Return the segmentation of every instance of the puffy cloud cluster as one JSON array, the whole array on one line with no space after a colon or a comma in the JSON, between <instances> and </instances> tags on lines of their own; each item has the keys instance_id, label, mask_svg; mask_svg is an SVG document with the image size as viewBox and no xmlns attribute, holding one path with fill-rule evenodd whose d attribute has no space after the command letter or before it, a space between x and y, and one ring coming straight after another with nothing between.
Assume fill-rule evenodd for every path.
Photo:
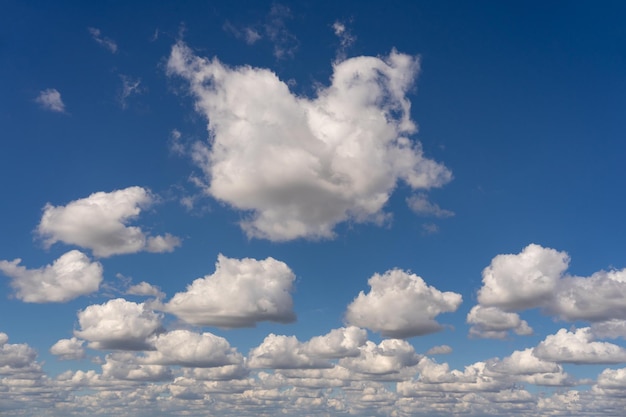
<instances>
[{"instance_id":1,"label":"puffy cloud cluster","mask_svg":"<svg viewBox=\"0 0 626 417\"><path fill-rule=\"evenodd\" d=\"M149 236L139 227L126 225L129 221L138 217L142 209L147 207L154 203L154 198L148 190L136 186L107 193L103 192L92 193L89 197L73 201L64 206L55 206L48 204L44 207L42 218L37 228L38 234L44 239L44 243L48 246L60 241L69 244L91 249L94 255L100 257L107 257L118 254L136 253L140 251L159 252L170 252L180 245L180 239L169 234L154 236Z\"/></svg>"},{"instance_id":2,"label":"puffy cloud cluster","mask_svg":"<svg viewBox=\"0 0 626 417\"><path fill-rule=\"evenodd\" d=\"M90 342L89 347L96 349L142 350L151 348L148 339L162 330L161 315L151 310L143 303L135 303L119 298L100 305L92 305L77 313L80 329L74 331L74 335Z\"/></svg>"},{"instance_id":3,"label":"puffy cloud cluster","mask_svg":"<svg viewBox=\"0 0 626 417\"><path fill-rule=\"evenodd\" d=\"M72 360L81 359L85 357L85 352L83 347L84 341L80 340L75 337L70 338L72 339L61 339L54 344L50 349L50 353L56 356L62 360Z\"/></svg>"},{"instance_id":4,"label":"puffy cloud cluster","mask_svg":"<svg viewBox=\"0 0 626 417\"><path fill-rule=\"evenodd\" d=\"M571 331L564 329L560 329L556 334L548 336L534 348L533 354L538 357L545 360L562 363L589 364L606 364L626 362L626 349L617 345L607 342L594 341L595 337L592 333L590 328L586 327Z\"/></svg>"},{"instance_id":5,"label":"puffy cloud cluster","mask_svg":"<svg viewBox=\"0 0 626 417\"><path fill-rule=\"evenodd\" d=\"M185 292L178 293L163 307L165 311L174 314L187 323L227 328L244 327L252 327L262 321L271 321L286 323L294 321L293 302L290 294L295 276L289 267L284 263L271 258L259 261L251 258L238 259L228 258L219 254L214 273L203 278L196 279L187 288Z\"/></svg>"},{"instance_id":6,"label":"puffy cloud cluster","mask_svg":"<svg viewBox=\"0 0 626 417\"><path fill-rule=\"evenodd\" d=\"M361 292L347 308L346 315L346 321L353 325L367 328L380 333L386 337L403 338L440 331L442 327L434 318L441 313L456 311L462 301L461 295L453 292L442 292L431 286L427 285L421 277L398 269L393 269L382 274L375 274L367 281L371 288L369 293Z\"/></svg>"},{"instance_id":7,"label":"puffy cloud cluster","mask_svg":"<svg viewBox=\"0 0 626 417\"><path fill-rule=\"evenodd\" d=\"M451 179L451 172L440 164L424 156L420 145L407 137L417 130L410 118L410 102L406 96L420 67L416 58L394 51L386 58L364 57L351 58L334 65L331 86L318 88L316 98L310 99L293 95L287 85L269 70L247 67L229 68L216 59L209 60L195 56L186 45L179 43L173 47L168 63L168 73L182 77L188 82L198 110L208 118L210 145L197 144L192 155L209 180L208 193L235 208L252 214L240 224L249 236L279 241L301 238L330 238L336 224L348 220L356 222L381 221L386 217L383 208L400 179L414 189L427 189L444 185Z\"/></svg>"},{"instance_id":8,"label":"puffy cloud cluster","mask_svg":"<svg viewBox=\"0 0 626 417\"><path fill-rule=\"evenodd\" d=\"M20 265L22 259L16 259L12 261L0 260L0 271L11 278L11 286L15 289L17 298L25 302L37 303L56 302L66 302L75 298L97 291L102 280L103 267L99 262L93 262L83 253L77 250L72 250L61 256L50 265L36 269L28 269Z\"/></svg>"},{"instance_id":9,"label":"puffy cloud cluster","mask_svg":"<svg viewBox=\"0 0 626 417\"><path fill-rule=\"evenodd\" d=\"M467 322L473 325L469 332L476 336L498 338L504 337L510 329L519 334L530 334L531 330L526 322L515 312L538 307L544 312L568 321L586 320L595 323L593 328L608 335L618 335L624 329L617 321L626 319L626 270L599 271L588 277L578 277L565 274L569 265L569 257L566 252L561 252L535 244L530 244L519 253L496 256L483 272L483 285L478 292L479 305L474 307L467 316Z\"/></svg>"}]
</instances>

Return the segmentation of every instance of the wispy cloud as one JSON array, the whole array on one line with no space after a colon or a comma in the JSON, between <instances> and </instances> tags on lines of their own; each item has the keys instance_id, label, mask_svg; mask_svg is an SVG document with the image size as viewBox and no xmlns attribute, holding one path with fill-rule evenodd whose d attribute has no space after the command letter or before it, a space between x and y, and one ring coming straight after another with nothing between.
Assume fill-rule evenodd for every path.
<instances>
[{"instance_id":1,"label":"wispy cloud","mask_svg":"<svg viewBox=\"0 0 626 417\"><path fill-rule=\"evenodd\" d=\"M122 87L119 94L119 101L120 105L124 110L129 106L127 101L129 97L143 93L143 89L141 86L141 79L139 78L135 79L129 76L124 75L120 73L120 77L122 81Z\"/></svg>"},{"instance_id":2,"label":"wispy cloud","mask_svg":"<svg viewBox=\"0 0 626 417\"><path fill-rule=\"evenodd\" d=\"M347 27L345 23L339 21L335 21L332 27L335 34L339 39L340 43L337 53L337 60L340 61L344 60L346 57L346 51L356 40L356 36L353 35Z\"/></svg>"},{"instance_id":3,"label":"wispy cloud","mask_svg":"<svg viewBox=\"0 0 626 417\"><path fill-rule=\"evenodd\" d=\"M99 44L110 51L110 52L116 54L118 47L115 41L110 38L102 36L100 29L92 27L89 27L88 30L94 40Z\"/></svg>"},{"instance_id":4,"label":"wispy cloud","mask_svg":"<svg viewBox=\"0 0 626 417\"><path fill-rule=\"evenodd\" d=\"M53 88L49 88L40 92L35 101L41 105L44 109L56 112L65 113L65 105L62 100L61 95L59 91Z\"/></svg>"}]
</instances>

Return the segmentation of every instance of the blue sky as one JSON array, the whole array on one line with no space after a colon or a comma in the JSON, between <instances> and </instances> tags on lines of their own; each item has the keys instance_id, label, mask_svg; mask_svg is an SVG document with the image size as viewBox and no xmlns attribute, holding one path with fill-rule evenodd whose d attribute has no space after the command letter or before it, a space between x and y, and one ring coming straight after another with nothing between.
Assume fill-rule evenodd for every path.
<instances>
[{"instance_id":1,"label":"blue sky","mask_svg":"<svg viewBox=\"0 0 626 417\"><path fill-rule=\"evenodd\" d=\"M626 378L626 228L623 221L626 87L626 9L621 2L418 2L317 4L313 2L197 2L182 4L5 2L0 19L0 120L3 140L0 155L0 210L0 412L12 415L192 416L440 416L621 415Z\"/></svg>"}]
</instances>

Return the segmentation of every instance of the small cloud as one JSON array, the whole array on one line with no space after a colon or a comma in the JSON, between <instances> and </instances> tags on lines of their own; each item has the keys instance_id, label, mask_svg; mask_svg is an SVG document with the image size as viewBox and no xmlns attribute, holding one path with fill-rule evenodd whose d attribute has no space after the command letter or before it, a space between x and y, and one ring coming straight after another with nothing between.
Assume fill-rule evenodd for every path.
<instances>
[{"instance_id":1,"label":"small cloud","mask_svg":"<svg viewBox=\"0 0 626 417\"><path fill-rule=\"evenodd\" d=\"M433 223L424 223L426 224L422 224L423 233L427 235L435 234L439 232L439 226Z\"/></svg>"},{"instance_id":2,"label":"small cloud","mask_svg":"<svg viewBox=\"0 0 626 417\"><path fill-rule=\"evenodd\" d=\"M244 40L245 44L252 45L262 38L262 36L259 31L251 26L239 28L234 25L229 21L226 21L223 26L223 30L230 33L238 39Z\"/></svg>"},{"instance_id":3,"label":"small cloud","mask_svg":"<svg viewBox=\"0 0 626 417\"><path fill-rule=\"evenodd\" d=\"M94 40L99 44L110 51L111 53L115 54L118 48L116 42L111 39L107 37L102 37L100 29L91 27L89 27L88 30Z\"/></svg>"},{"instance_id":4,"label":"small cloud","mask_svg":"<svg viewBox=\"0 0 626 417\"><path fill-rule=\"evenodd\" d=\"M64 113L65 111L65 105L62 100L60 92L53 88L49 88L51 89L42 90L39 95L35 100L38 103L45 109L50 111Z\"/></svg>"},{"instance_id":5,"label":"small cloud","mask_svg":"<svg viewBox=\"0 0 626 417\"><path fill-rule=\"evenodd\" d=\"M120 73L120 77L122 81L122 88L119 95L119 101L122 109L126 109L128 105L127 100L130 96L140 94L143 92L143 88L141 86L141 78L134 79L131 77L121 74Z\"/></svg>"},{"instance_id":6,"label":"small cloud","mask_svg":"<svg viewBox=\"0 0 626 417\"><path fill-rule=\"evenodd\" d=\"M274 45L274 56L278 59L289 57L293 57L299 43L296 37L286 28L286 21L292 18L290 9L286 6L276 3L274 3L271 8L265 25L265 32Z\"/></svg>"},{"instance_id":7,"label":"small cloud","mask_svg":"<svg viewBox=\"0 0 626 417\"><path fill-rule=\"evenodd\" d=\"M186 154L186 148L182 142L181 144L181 139L182 135L180 131L176 129L172 129L170 133L170 137L169 146L171 152L177 155L182 156Z\"/></svg>"},{"instance_id":8,"label":"small cloud","mask_svg":"<svg viewBox=\"0 0 626 417\"><path fill-rule=\"evenodd\" d=\"M437 204L430 202L425 194L421 193L412 196L407 199L407 203L412 211L417 214L423 216L428 216L440 218L446 218L451 217L456 214L452 211L440 208Z\"/></svg>"},{"instance_id":9,"label":"small cloud","mask_svg":"<svg viewBox=\"0 0 626 417\"><path fill-rule=\"evenodd\" d=\"M435 355L448 354L452 353L453 349L450 346L446 345L438 345L440 346L435 346L430 349L425 353L428 355Z\"/></svg>"},{"instance_id":10,"label":"small cloud","mask_svg":"<svg viewBox=\"0 0 626 417\"><path fill-rule=\"evenodd\" d=\"M159 299L165 298L165 294L156 286L154 286L144 281L143 281L138 284L132 286L127 289L126 294L132 295L149 296L153 296Z\"/></svg>"},{"instance_id":11,"label":"small cloud","mask_svg":"<svg viewBox=\"0 0 626 417\"><path fill-rule=\"evenodd\" d=\"M335 21L332 27L335 34L340 40L340 46L337 53L337 60L341 61L345 60L346 56L346 49L350 47L356 40L356 36L352 35L352 34L343 22Z\"/></svg>"}]
</instances>

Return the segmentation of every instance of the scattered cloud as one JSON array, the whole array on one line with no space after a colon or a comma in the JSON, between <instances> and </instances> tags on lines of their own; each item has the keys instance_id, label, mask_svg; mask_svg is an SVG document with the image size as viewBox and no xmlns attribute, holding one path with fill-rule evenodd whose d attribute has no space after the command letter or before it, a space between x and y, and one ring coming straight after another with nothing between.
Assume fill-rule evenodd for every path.
<instances>
[{"instance_id":1,"label":"scattered cloud","mask_svg":"<svg viewBox=\"0 0 626 417\"><path fill-rule=\"evenodd\" d=\"M128 100L131 96L136 95L143 93L143 89L141 85L141 79L139 78L135 79L126 75L120 74L120 77L122 81L122 85L121 89L119 93L119 102L122 109L126 109L128 106Z\"/></svg>"},{"instance_id":2,"label":"scattered cloud","mask_svg":"<svg viewBox=\"0 0 626 417\"><path fill-rule=\"evenodd\" d=\"M11 286L15 291L15 297L23 301L32 303L67 302L80 296L89 294L97 291L103 279L103 266L98 262L93 262L83 253L77 250L72 250L61 256L50 265L36 269L28 269L20 265L22 259L16 259L12 261L0 260L0 271L11 278Z\"/></svg>"},{"instance_id":3,"label":"scattered cloud","mask_svg":"<svg viewBox=\"0 0 626 417\"><path fill-rule=\"evenodd\" d=\"M452 353L453 350L451 346L445 345L439 345L431 348L426 352L426 355L437 355L448 354Z\"/></svg>"},{"instance_id":4,"label":"scattered cloud","mask_svg":"<svg viewBox=\"0 0 626 417\"><path fill-rule=\"evenodd\" d=\"M456 311L462 301L461 295L453 292L442 292L431 286L427 285L421 277L395 268L382 274L375 274L368 281L370 292L366 294L362 291L347 308L346 315L346 321L354 326L364 327L381 334L386 337L403 338L440 331L442 327L434 318L442 313Z\"/></svg>"},{"instance_id":5,"label":"scattered cloud","mask_svg":"<svg viewBox=\"0 0 626 417\"><path fill-rule=\"evenodd\" d=\"M406 95L412 85L419 67L417 59L394 51L385 58L363 57L352 58L335 65L331 87L319 88L315 99L294 96L285 83L269 70L248 67L228 68L216 59L209 60L195 56L187 46L179 42L173 48L168 64L168 74L181 76L189 82L198 110L208 117L211 146L199 144L194 151L195 161L203 170L209 182L207 193L236 209L253 214L240 224L248 236L278 241L285 241L300 238L332 238L335 224L346 221L380 223L389 217L383 210L398 181L402 180L415 190L439 187L451 180L451 172L441 164L424 157L420 144L407 138L416 128L410 117L410 103Z\"/></svg>"},{"instance_id":6,"label":"scattered cloud","mask_svg":"<svg viewBox=\"0 0 626 417\"><path fill-rule=\"evenodd\" d=\"M467 316L467 323L471 324L470 335L483 338L502 339L506 338L510 329L519 335L531 335L533 331L526 321L521 319L517 313L506 312L496 307L486 307L478 305L472 308Z\"/></svg>"},{"instance_id":7,"label":"scattered cloud","mask_svg":"<svg viewBox=\"0 0 626 417\"><path fill-rule=\"evenodd\" d=\"M414 366L419 362L422 356L418 355L411 344L403 340L395 339L386 339L377 344L368 340L363 346L359 347L360 352L359 356L343 358L339 361L339 365L358 373L372 375L379 375L398 374L405 368Z\"/></svg>"},{"instance_id":8,"label":"scattered cloud","mask_svg":"<svg viewBox=\"0 0 626 417\"><path fill-rule=\"evenodd\" d=\"M44 208L42 218L36 232L44 239L44 243L48 247L59 241L84 247L92 250L94 255L100 257L107 257L118 254L136 253L141 251L158 252L170 252L180 245L180 239L169 234L161 236L149 236L140 228L136 226L126 226L129 221L138 217L142 209L150 206L155 200L154 196L146 189L139 187L131 187L114 191L109 193L99 192L92 194L88 197L70 202L65 206L54 206L48 203Z\"/></svg>"},{"instance_id":9,"label":"scattered cloud","mask_svg":"<svg viewBox=\"0 0 626 417\"><path fill-rule=\"evenodd\" d=\"M62 339L56 342L50 349L50 353L54 355L58 358L62 360L74 360L83 359L85 356L85 352L83 347L84 341L73 337L70 339Z\"/></svg>"},{"instance_id":10,"label":"scattered cloud","mask_svg":"<svg viewBox=\"0 0 626 417\"><path fill-rule=\"evenodd\" d=\"M100 29L92 27L89 27L88 30L94 40L100 45L114 54L118 51L118 47L115 41L107 37L102 36Z\"/></svg>"},{"instance_id":11,"label":"scattered cloud","mask_svg":"<svg viewBox=\"0 0 626 417\"><path fill-rule=\"evenodd\" d=\"M78 312L78 319L79 329L74 331L75 336L89 341L89 347L95 349L145 350L152 348L148 340L152 336L162 331L161 315L151 310L143 303L135 303L119 298L99 305L91 305Z\"/></svg>"},{"instance_id":12,"label":"scattered cloud","mask_svg":"<svg viewBox=\"0 0 626 417\"><path fill-rule=\"evenodd\" d=\"M126 294L133 295L148 296L152 296L158 298L156 299L161 299L165 297L165 294L157 287L150 284L146 282L141 282L131 286L126 290Z\"/></svg>"},{"instance_id":13,"label":"scattered cloud","mask_svg":"<svg viewBox=\"0 0 626 417\"><path fill-rule=\"evenodd\" d=\"M227 20L222 27L225 31L230 33L237 38L242 40L249 45L253 45L263 37L259 31L259 30L251 26L240 28L237 27Z\"/></svg>"},{"instance_id":14,"label":"scattered cloud","mask_svg":"<svg viewBox=\"0 0 626 417\"><path fill-rule=\"evenodd\" d=\"M561 329L555 334L549 335L533 349L533 354L538 358L559 363L592 364L605 364L622 363L626 362L626 349L612 343L595 341L590 328L586 327L571 331L565 329Z\"/></svg>"},{"instance_id":15,"label":"scattered cloud","mask_svg":"<svg viewBox=\"0 0 626 417\"><path fill-rule=\"evenodd\" d=\"M239 259L228 258L220 254L217 260L214 273L195 280L187 287L186 291L175 294L170 301L163 306L164 310L175 315L184 321L192 324L227 328L246 327L253 327L260 321L272 321L282 323L293 322L296 317L293 311L293 302L290 293L296 276L287 265L270 257L264 260L257 260L249 258Z\"/></svg>"},{"instance_id":16,"label":"scattered cloud","mask_svg":"<svg viewBox=\"0 0 626 417\"><path fill-rule=\"evenodd\" d=\"M356 40L356 36L351 33L344 22L335 21L332 26L334 33L339 39L340 43L337 53L337 63L346 59L346 51Z\"/></svg>"},{"instance_id":17,"label":"scattered cloud","mask_svg":"<svg viewBox=\"0 0 626 417\"><path fill-rule=\"evenodd\" d=\"M273 3L264 26L264 30L267 37L274 44L274 56L278 59L293 57L299 45L298 41L294 34L287 29L286 22L292 18L291 10L287 6L277 3Z\"/></svg>"},{"instance_id":18,"label":"scattered cloud","mask_svg":"<svg viewBox=\"0 0 626 417\"><path fill-rule=\"evenodd\" d=\"M425 194L420 193L407 198L407 203L412 211L421 216L430 216L440 218L445 218L454 216L454 212L449 210L441 209L437 204L430 202Z\"/></svg>"},{"instance_id":19,"label":"scattered cloud","mask_svg":"<svg viewBox=\"0 0 626 417\"><path fill-rule=\"evenodd\" d=\"M42 90L35 100L39 104L45 109L50 111L64 113L65 111L65 105L62 100L61 95L59 91L53 88Z\"/></svg>"}]
</instances>

